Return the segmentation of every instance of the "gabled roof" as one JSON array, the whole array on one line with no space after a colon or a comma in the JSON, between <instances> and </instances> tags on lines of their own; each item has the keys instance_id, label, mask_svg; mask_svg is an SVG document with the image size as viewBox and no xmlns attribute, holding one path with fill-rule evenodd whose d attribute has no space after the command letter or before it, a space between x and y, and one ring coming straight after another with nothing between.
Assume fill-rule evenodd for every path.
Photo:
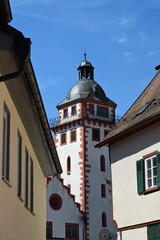
<instances>
[{"instance_id":1,"label":"gabled roof","mask_svg":"<svg viewBox=\"0 0 160 240\"><path fill-rule=\"evenodd\" d=\"M100 147L106 144L110 145L111 144L118 141L123 138L141 129L146 127L155 122L160 120L160 71L159 71L137 99L129 109L120 120L116 126L114 128L106 137L102 142L96 145L96 147Z\"/></svg>"}]
</instances>

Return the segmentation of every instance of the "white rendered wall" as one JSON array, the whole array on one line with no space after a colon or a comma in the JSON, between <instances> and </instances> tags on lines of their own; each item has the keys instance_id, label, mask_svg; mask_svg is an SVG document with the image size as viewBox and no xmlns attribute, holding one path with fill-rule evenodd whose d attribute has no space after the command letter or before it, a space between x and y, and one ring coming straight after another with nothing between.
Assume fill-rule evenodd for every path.
<instances>
[{"instance_id":1,"label":"white rendered wall","mask_svg":"<svg viewBox=\"0 0 160 240\"><path fill-rule=\"evenodd\" d=\"M132 225L144 223L160 219L160 211L157 211L157 206L159 206L160 198L159 191L155 192L145 195L138 195L137 190L136 161L140 159L144 156L158 150L160 152L160 142L159 138L160 134L160 124L158 123L131 136L123 140L119 143L115 144L111 147L111 158L113 162L112 165L112 176L113 196L113 200L114 218L117 222L119 228Z\"/></svg>"},{"instance_id":2,"label":"white rendered wall","mask_svg":"<svg viewBox=\"0 0 160 240\"><path fill-rule=\"evenodd\" d=\"M72 223L79 224L79 240L83 240L83 218L81 213L75 203L73 199L68 193L59 180L55 177L48 183L47 188L47 221L51 221L53 223L52 226L53 237L58 238L65 238L65 224L68 223ZM56 211L51 208L49 204L49 200L50 196L54 193L56 193L60 195L62 199L62 208Z\"/></svg>"},{"instance_id":3,"label":"white rendered wall","mask_svg":"<svg viewBox=\"0 0 160 240\"><path fill-rule=\"evenodd\" d=\"M106 130L110 130L108 125L106 128L102 123L100 127L98 123L95 125L91 124L87 124L87 120L85 124L91 127L86 129L89 131L86 135L86 139L88 142L87 146L88 150L87 152L88 158L88 162L91 166L90 173L88 174L89 176L89 185L90 185L88 198L89 196L89 219L90 217L89 226L89 238L92 239L98 239L99 235L99 232L103 229L102 224L102 213L105 212L107 217L107 227L106 227L111 233L116 234L115 226L112 223L112 209L111 196L109 192L109 185L107 185L106 179L110 181L110 169L109 156L108 147L102 147L101 149L93 147L98 143L96 141L92 141L92 128L99 128L100 132L101 140L103 140L104 136L104 129ZM106 171L101 173L100 168L100 156L104 155L105 159L105 163ZM106 186L106 198L102 198L101 195L101 184L105 184Z\"/></svg>"}]
</instances>

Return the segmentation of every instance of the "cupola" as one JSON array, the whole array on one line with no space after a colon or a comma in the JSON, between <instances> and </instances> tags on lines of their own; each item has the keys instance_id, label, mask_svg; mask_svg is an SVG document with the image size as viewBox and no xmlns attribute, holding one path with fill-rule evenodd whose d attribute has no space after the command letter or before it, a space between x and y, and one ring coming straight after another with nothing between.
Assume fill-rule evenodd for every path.
<instances>
[{"instance_id":1,"label":"cupola","mask_svg":"<svg viewBox=\"0 0 160 240\"><path fill-rule=\"evenodd\" d=\"M77 70L78 70L79 78L79 80L84 79L89 79L94 80L94 68L90 62L86 59L86 52L84 55L84 59L80 64Z\"/></svg>"}]
</instances>

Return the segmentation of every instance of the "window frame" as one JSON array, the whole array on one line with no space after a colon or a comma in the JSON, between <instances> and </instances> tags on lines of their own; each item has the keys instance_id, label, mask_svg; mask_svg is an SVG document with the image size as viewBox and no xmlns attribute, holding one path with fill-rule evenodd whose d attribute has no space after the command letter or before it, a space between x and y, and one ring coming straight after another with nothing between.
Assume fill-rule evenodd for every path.
<instances>
[{"instance_id":1,"label":"window frame","mask_svg":"<svg viewBox=\"0 0 160 240\"><path fill-rule=\"evenodd\" d=\"M30 211L33 212L34 212L34 176L33 161L31 157L30 158Z\"/></svg>"},{"instance_id":2,"label":"window frame","mask_svg":"<svg viewBox=\"0 0 160 240\"><path fill-rule=\"evenodd\" d=\"M100 158L100 171L102 172L106 172L106 164L104 155L101 155Z\"/></svg>"},{"instance_id":3,"label":"window frame","mask_svg":"<svg viewBox=\"0 0 160 240\"><path fill-rule=\"evenodd\" d=\"M68 108L64 108L66 109L63 109L63 118L68 118Z\"/></svg>"},{"instance_id":4,"label":"window frame","mask_svg":"<svg viewBox=\"0 0 160 240\"><path fill-rule=\"evenodd\" d=\"M46 224L46 237L48 238L52 238L53 232L53 222L51 221L47 221ZM49 235L48 233L49 230Z\"/></svg>"},{"instance_id":5,"label":"window frame","mask_svg":"<svg viewBox=\"0 0 160 240\"><path fill-rule=\"evenodd\" d=\"M95 108L94 110L95 107L94 104L89 104L88 111L88 112L90 115L94 115Z\"/></svg>"},{"instance_id":6,"label":"window frame","mask_svg":"<svg viewBox=\"0 0 160 240\"><path fill-rule=\"evenodd\" d=\"M101 198L106 198L106 184L101 184Z\"/></svg>"},{"instance_id":7,"label":"window frame","mask_svg":"<svg viewBox=\"0 0 160 240\"><path fill-rule=\"evenodd\" d=\"M73 143L71 142L76 142L77 140L77 129L74 129L70 130L70 142ZM75 139L72 138L72 135L74 131L75 133Z\"/></svg>"},{"instance_id":8,"label":"window frame","mask_svg":"<svg viewBox=\"0 0 160 240\"><path fill-rule=\"evenodd\" d=\"M65 226L65 237L66 239L70 239L79 240L79 224L77 223L66 223ZM77 237L74 236L75 232L76 229L76 233ZM75 230L74 228L75 226ZM69 231L69 235L68 233Z\"/></svg>"},{"instance_id":9,"label":"window frame","mask_svg":"<svg viewBox=\"0 0 160 240\"><path fill-rule=\"evenodd\" d=\"M160 190L160 152L156 151L147 155L143 156L143 159L137 160L136 163L137 181L137 192L139 195L142 194L147 194L156 191ZM146 174L145 165L145 158L146 160L154 157L155 156L156 156L157 172L157 183L156 185L149 188L146 187L146 177L145 172Z\"/></svg>"},{"instance_id":10,"label":"window frame","mask_svg":"<svg viewBox=\"0 0 160 240\"><path fill-rule=\"evenodd\" d=\"M153 183L154 181L154 175L155 177L154 173L154 169L158 170L157 169L157 162L155 167L155 164L153 167L153 163L154 159L156 162L156 155L154 155L150 157L144 159L144 163L145 175L145 190L147 190L157 186L158 185ZM149 170L148 165L147 163L149 163L150 160L151 166ZM151 186L148 185L148 181L151 180ZM148 176L148 171L150 171L151 175L151 177ZM157 181L157 174L156 176L156 183Z\"/></svg>"},{"instance_id":11,"label":"window frame","mask_svg":"<svg viewBox=\"0 0 160 240\"><path fill-rule=\"evenodd\" d=\"M92 128L92 141L100 142L100 128ZM94 131L98 131L98 135L95 139Z\"/></svg>"},{"instance_id":12,"label":"window frame","mask_svg":"<svg viewBox=\"0 0 160 240\"><path fill-rule=\"evenodd\" d=\"M60 145L64 145L67 144L67 132L66 131L61 133L60 134ZM62 140L62 137L65 136L65 142L62 142L63 138Z\"/></svg>"},{"instance_id":13,"label":"window frame","mask_svg":"<svg viewBox=\"0 0 160 240\"><path fill-rule=\"evenodd\" d=\"M69 155L67 158L67 175L70 175L71 173L71 159Z\"/></svg>"},{"instance_id":14,"label":"window frame","mask_svg":"<svg viewBox=\"0 0 160 240\"><path fill-rule=\"evenodd\" d=\"M2 155L2 179L8 182L9 184L10 174L10 112L6 104L7 103L4 103L3 114L3 139L2 144L3 142Z\"/></svg>"},{"instance_id":15,"label":"window frame","mask_svg":"<svg viewBox=\"0 0 160 240\"><path fill-rule=\"evenodd\" d=\"M71 107L71 115L73 116L77 115L77 110L76 105L75 105ZM74 111L72 110L75 109Z\"/></svg>"},{"instance_id":16,"label":"window frame","mask_svg":"<svg viewBox=\"0 0 160 240\"><path fill-rule=\"evenodd\" d=\"M27 148L25 148L25 190L24 199L24 203L25 207L27 207L28 209L28 205L29 201L28 203L29 197L29 153Z\"/></svg>"},{"instance_id":17,"label":"window frame","mask_svg":"<svg viewBox=\"0 0 160 240\"><path fill-rule=\"evenodd\" d=\"M103 212L102 215L102 227L107 227L107 216L105 212Z\"/></svg>"},{"instance_id":18,"label":"window frame","mask_svg":"<svg viewBox=\"0 0 160 240\"><path fill-rule=\"evenodd\" d=\"M109 108L107 107L105 107L97 105L97 116L107 118L109 118ZM106 113L105 115L103 111L107 112Z\"/></svg>"},{"instance_id":19,"label":"window frame","mask_svg":"<svg viewBox=\"0 0 160 240\"><path fill-rule=\"evenodd\" d=\"M22 195L22 137L18 129L17 136L17 194L21 199Z\"/></svg>"}]
</instances>

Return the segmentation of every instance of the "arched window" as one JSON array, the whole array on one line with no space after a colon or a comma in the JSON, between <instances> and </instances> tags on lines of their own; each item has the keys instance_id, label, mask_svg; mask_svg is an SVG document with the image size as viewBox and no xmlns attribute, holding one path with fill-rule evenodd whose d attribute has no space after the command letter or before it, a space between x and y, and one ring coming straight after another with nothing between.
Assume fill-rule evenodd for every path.
<instances>
[{"instance_id":1,"label":"arched window","mask_svg":"<svg viewBox=\"0 0 160 240\"><path fill-rule=\"evenodd\" d=\"M104 172L105 172L105 158L102 154L100 157L100 170Z\"/></svg>"},{"instance_id":2,"label":"arched window","mask_svg":"<svg viewBox=\"0 0 160 240\"><path fill-rule=\"evenodd\" d=\"M71 160L69 156L68 155L67 162L67 174L69 175L71 172Z\"/></svg>"},{"instance_id":3,"label":"arched window","mask_svg":"<svg viewBox=\"0 0 160 240\"><path fill-rule=\"evenodd\" d=\"M102 227L107 227L107 222L106 213L104 211L102 214Z\"/></svg>"}]
</instances>

